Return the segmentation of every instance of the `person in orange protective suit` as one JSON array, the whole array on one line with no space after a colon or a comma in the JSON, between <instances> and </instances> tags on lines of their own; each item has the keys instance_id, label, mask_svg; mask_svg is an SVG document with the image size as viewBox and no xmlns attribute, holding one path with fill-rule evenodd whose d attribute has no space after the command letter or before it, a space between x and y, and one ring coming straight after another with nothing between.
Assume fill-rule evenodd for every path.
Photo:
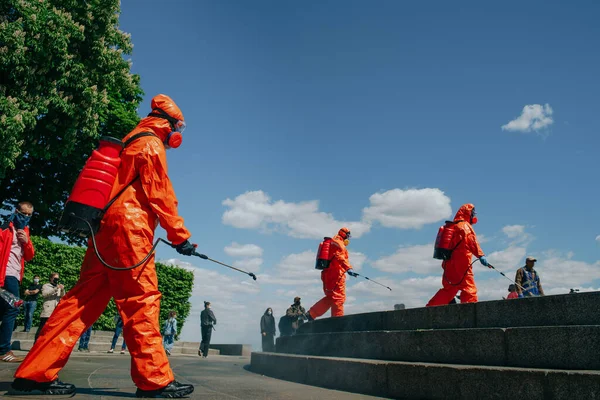
<instances>
[{"instance_id":1,"label":"person in orange protective suit","mask_svg":"<svg viewBox=\"0 0 600 400\"><path fill-rule=\"evenodd\" d=\"M477 240L476 235L472 227L477 221L474 204L465 204L457 211L454 221L456 224L456 231L452 237L451 246L454 250L449 260L443 260L442 267L444 271L442 279L443 288L438 291L431 299L426 306L436 306L449 304L454 298L459 291L461 291L460 299L462 303L477 302L477 290L472 269L472 259L474 255L485 267L489 265Z\"/></svg>"},{"instance_id":2,"label":"person in orange protective suit","mask_svg":"<svg viewBox=\"0 0 600 400\"><path fill-rule=\"evenodd\" d=\"M323 289L325 296L314 305L310 309L307 315L309 321L313 320L324 314L331 308L331 317L339 317L344 315L344 305L346 298L346 272L351 276L356 276L353 271L349 259L347 248L351 235L350 230L344 227L340 229L338 233L333 239L330 251L334 253L329 266L321 272L321 279L323 283Z\"/></svg>"},{"instance_id":3,"label":"person in orange protective suit","mask_svg":"<svg viewBox=\"0 0 600 400\"><path fill-rule=\"evenodd\" d=\"M64 367L79 336L95 322L105 309L110 299L114 298L124 326L123 333L131 355L131 377L137 387L136 397L180 397L193 392L194 386L176 382L163 347L159 323L160 295L153 256L140 267L129 270L111 270L99 262L90 242L82 266L78 282L63 298L42 330L39 338L15 374L13 389L21 391L40 391L44 394L69 394L75 392L75 386L58 381L58 372ZM166 148L178 147L181 143L184 117L176 104L167 95L157 95L151 102L152 112L137 125L123 140L134 138L121 153L121 162L112 192L113 198L124 189L107 211L101 223L96 238L99 253L107 263L119 268L125 268L140 262L152 249L155 229L159 223L166 230L168 239L181 254L192 255L195 248L187 239L192 235L184 226L183 218L178 215L176 197L167 173ZM138 136L142 132L150 134Z\"/></svg>"}]
</instances>

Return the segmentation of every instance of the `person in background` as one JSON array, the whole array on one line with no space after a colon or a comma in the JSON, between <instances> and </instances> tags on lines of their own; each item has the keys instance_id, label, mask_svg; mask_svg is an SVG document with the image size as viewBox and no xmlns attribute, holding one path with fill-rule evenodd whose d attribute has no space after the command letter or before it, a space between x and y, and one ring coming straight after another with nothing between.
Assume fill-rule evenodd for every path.
<instances>
[{"instance_id":1,"label":"person in background","mask_svg":"<svg viewBox=\"0 0 600 400\"><path fill-rule=\"evenodd\" d=\"M201 313L201 331L202 339L198 353L198 355L202 357L207 358L210 346L212 331L217 322L217 320L211 308L211 303L207 301L204 302L205 309Z\"/></svg>"},{"instance_id":2,"label":"person in background","mask_svg":"<svg viewBox=\"0 0 600 400\"><path fill-rule=\"evenodd\" d=\"M268 308L265 312L261 319L260 323L262 340L262 352L271 352L275 351L274 338L276 334L275 320L273 316L273 312L271 308Z\"/></svg>"},{"instance_id":3,"label":"person in background","mask_svg":"<svg viewBox=\"0 0 600 400\"><path fill-rule=\"evenodd\" d=\"M176 315L177 315L175 310L171 310L168 315L168 319L165 322L163 329L163 343L166 354L170 357L174 342L174 338L177 333L177 322Z\"/></svg>"},{"instance_id":4,"label":"person in background","mask_svg":"<svg viewBox=\"0 0 600 400\"><path fill-rule=\"evenodd\" d=\"M23 307L24 315L24 328L23 332L29 332L31 328L33 317L34 312L37 306L37 300L40 294L42 287L40 283L40 277L37 275L35 275L33 281L24 292L25 295Z\"/></svg>"},{"instance_id":5,"label":"person in background","mask_svg":"<svg viewBox=\"0 0 600 400\"><path fill-rule=\"evenodd\" d=\"M507 299L512 299L517 298L519 297L517 291L517 289L515 284L510 284L508 288L509 293L507 297Z\"/></svg>"},{"instance_id":6,"label":"person in background","mask_svg":"<svg viewBox=\"0 0 600 400\"><path fill-rule=\"evenodd\" d=\"M301 304L301 297L295 297L294 302L286 311L286 315L291 325L291 331L292 329L291 335L295 335L300 326L304 325L304 321L307 317L305 309Z\"/></svg>"},{"instance_id":7,"label":"person in background","mask_svg":"<svg viewBox=\"0 0 600 400\"><path fill-rule=\"evenodd\" d=\"M35 335L35 342L43 332L43 328L57 306L60 300L65 294L64 285L60 284L60 277L58 273L55 272L50 275L50 282L43 285L42 289L43 305L43 309L40 315L40 322Z\"/></svg>"},{"instance_id":8,"label":"person in background","mask_svg":"<svg viewBox=\"0 0 600 400\"><path fill-rule=\"evenodd\" d=\"M119 336L123 330L123 321L118 311L114 318L116 326L115 329L111 345L111 347L107 353L113 353L117 343ZM120 354L125 354L126 346L125 336L124 338L123 336L123 340Z\"/></svg>"},{"instance_id":9,"label":"person in background","mask_svg":"<svg viewBox=\"0 0 600 400\"><path fill-rule=\"evenodd\" d=\"M517 286L518 297L528 297L543 296L544 294L539 275L534 268L537 259L533 257L527 257L525 266L517 270L515 281L520 287ZM526 290L522 291L521 286L522 287Z\"/></svg>"},{"instance_id":10,"label":"person in background","mask_svg":"<svg viewBox=\"0 0 600 400\"><path fill-rule=\"evenodd\" d=\"M34 246L30 239L29 222L33 212L33 205L28 202L20 202L6 222L0 226L0 287L18 298L20 294L20 285L24 272L24 263L30 261L34 256ZM19 313L18 308L14 308L4 301L0 301L0 361L14 363L23 361L24 358L15 356L11 349L11 342L15 321Z\"/></svg>"},{"instance_id":11,"label":"person in background","mask_svg":"<svg viewBox=\"0 0 600 400\"><path fill-rule=\"evenodd\" d=\"M83 352L90 352L89 347L89 343L91 336L92 330L92 326L90 326L82 335L79 340L79 344L78 351Z\"/></svg>"}]
</instances>

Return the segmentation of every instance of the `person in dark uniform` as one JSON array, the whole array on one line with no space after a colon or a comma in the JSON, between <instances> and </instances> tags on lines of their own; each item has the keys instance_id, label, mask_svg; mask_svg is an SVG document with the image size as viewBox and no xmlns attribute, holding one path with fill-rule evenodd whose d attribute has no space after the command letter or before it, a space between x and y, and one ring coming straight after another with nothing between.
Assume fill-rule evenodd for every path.
<instances>
[{"instance_id":1,"label":"person in dark uniform","mask_svg":"<svg viewBox=\"0 0 600 400\"><path fill-rule=\"evenodd\" d=\"M198 355L202 357L207 358L211 339L212 331L217 322L217 320L211 308L211 303L207 301L204 302L205 309L201 313L201 329L202 339L198 353Z\"/></svg>"}]
</instances>

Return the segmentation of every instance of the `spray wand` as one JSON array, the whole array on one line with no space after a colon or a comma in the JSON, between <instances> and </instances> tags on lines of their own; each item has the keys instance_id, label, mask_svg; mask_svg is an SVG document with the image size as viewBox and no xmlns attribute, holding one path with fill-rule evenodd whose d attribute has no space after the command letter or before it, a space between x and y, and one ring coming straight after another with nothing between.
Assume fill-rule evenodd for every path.
<instances>
[{"instance_id":1,"label":"spray wand","mask_svg":"<svg viewBox=\"0 0 600 400\"><path fill-rule=\"evenodd\" d=\"M391 288L380 283L369 278L369 277L353 272L353 276L357 277L361 276L367 280L371 282L381 286L392 291L392 289Z\"/></svg>"},{"instance_id":2,"label":"spray wand","mask_svg":"<svg viewBox=\"0 0 600 400\"><path fill-rule=\"evenodd\" d=\"M75 213L70 213L70 217L76 218L85 222L90 230L93 248L98 259L105 267L114 270L125 271L134 269L146 263L153 253L160 242L162 242L175 249L177 246L161 238L157 239L149 252L141 261L134 265L129 267L115 267L107 263L100 255L96 242L94 231L89 221L74 214ZM213 259L212 259L205 255L194 251L193 255L213 262L245 274L253 278L253 280L258 280L254 273L244 271Z\"/></svg>"}]
</instances>

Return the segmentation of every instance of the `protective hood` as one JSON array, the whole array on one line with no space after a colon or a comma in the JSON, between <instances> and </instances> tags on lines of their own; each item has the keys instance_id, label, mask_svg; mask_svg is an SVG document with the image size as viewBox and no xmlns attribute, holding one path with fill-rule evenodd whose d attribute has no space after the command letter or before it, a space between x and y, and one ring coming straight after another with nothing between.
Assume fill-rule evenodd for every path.
<instances>
[{"instance_id":1,"label":"protective hood","mask_svg":"<svg viewBox=\"0 0 600 400\"><path fill-rule=\"evenodd\" d=\"M269 309L267 309L266 311L265 309L264 315L268 316L269 314L268 313Z\"/></svg>"},{"instance_id":2,"label":"protective hood","mask_svg":"<svg viewBox=\"0 0 600 400\"><path fill-rule=\"evenodd\" d=\"M167 119L150 116L142 119L135 128L134 132L152 131L164 142L172 131L172 126ZM152 99L151 104L152 110L158 109L162 110L171 117L181 121L185 121L181 111L174 101L168 96L163 94L159 94Z\"/></svg>"},{"instance_id":3,"label":"protective hood","mask_svg":"<svg viewBox=\"0 0 600 400\"><path fill-rule=\"evenodd\" d=\"M455 216L454 221L455 222L462 220L470 223L471 219L472 212L475 207L473 204L465 204L460 207Z\"/></svg>"}]
</instances>

